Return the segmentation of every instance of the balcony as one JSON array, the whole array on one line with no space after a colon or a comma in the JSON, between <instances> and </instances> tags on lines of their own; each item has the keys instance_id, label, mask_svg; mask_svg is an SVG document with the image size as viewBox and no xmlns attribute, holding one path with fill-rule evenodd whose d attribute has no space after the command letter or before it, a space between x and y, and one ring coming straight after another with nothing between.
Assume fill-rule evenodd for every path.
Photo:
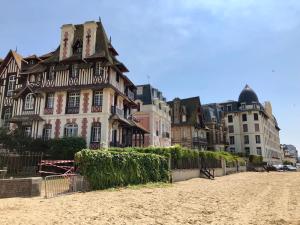
<instances>
[{"instance_id":1,"label":"balcony","mask_svg":"<svg viewBox=\"0 0 300 225\"><path fill-rule=\"evenodd\" d=\"M117 115L123 118L124 118L124 110L122 109L120 109L116 106L111 106L111 112L113 115Z\"/></svg>"},{"instance_id":2,"label":"balcony","mask_svg":"<svg viewBox=\"0 0 300 225\"><path fill-rule=\"evenodd\" d=\"M207 139L205 138L197 137L193 137L193 143L201 143L206 144L207 143Z\"/></svg>"},{"instance_id":3,"label":"balcony","mask_svg":"<svg viewBox=\"0 0 300 225\"><path fill-rule=\"evenodd\" d=\"M44 115L52 115L53 113L53 108L44 108Z\"/></svg>"},{"instance_id":4,"label":"balcony","mask_svg":"<svg viewBox=\"0 0 300 225\"><path fill-rule=\"evenodd\" d=\"M67 107L66 110L66 114L78 114L79 112L79 107Z\"/></svg>"},{"instance_id":5,"label":"balcony","mask_svg":"<svg viewBox=\"0 0 300 225\"><path fill-rule=\"evenodd\" d=\"M92 106L91 112L102 112L102 106Z\"/></svg>"},{"instance_id":6,"label":"balcony","mask_svg":"<svg viewBox=\"0 0 300 225\"><path fill-rule=\"evenodd\" d=\"M128 89L126 92L126 96L133 101L135 100L135 96L134 92L133 92Z\"/></svg>"}]
</instances>

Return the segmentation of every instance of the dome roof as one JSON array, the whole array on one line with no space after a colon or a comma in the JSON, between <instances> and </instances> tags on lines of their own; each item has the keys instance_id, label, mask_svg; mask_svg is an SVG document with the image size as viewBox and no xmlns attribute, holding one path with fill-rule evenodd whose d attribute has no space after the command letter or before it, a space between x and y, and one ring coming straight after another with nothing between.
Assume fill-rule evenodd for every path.
<instances>
[{"instance_id":1,"label":"dome roof","mask_svg":"<svg viewBox=\"0 0 300 225\"><path fill-rule=\"evenodd\" d=\"M254 102L259 103L258 97L257 96L255 92L247 85L246 85L244 89L242 91L239 96L238 102L241 103L252 104Z\"/></svg>"}]
</instances>

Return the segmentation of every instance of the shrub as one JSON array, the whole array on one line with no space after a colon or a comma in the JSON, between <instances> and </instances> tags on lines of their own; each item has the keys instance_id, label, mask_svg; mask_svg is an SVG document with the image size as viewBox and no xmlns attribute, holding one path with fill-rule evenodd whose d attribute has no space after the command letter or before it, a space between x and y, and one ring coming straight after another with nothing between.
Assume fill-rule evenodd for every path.
<instances>
[{"instance_id":1,"label":"shrub","mask_svg":"<svg viewBox=\"0 0 300 225\"><path fill-rule=\"evenodd\" d=\"M80 137L66 137L62 138L49 140L49 151L47 152L51 159L74 159L74 157L75 153L81 150L86 148L86 142L84 138Z\"/></svg>"},{"instance_id":2,"label":"shrub","mask_svg":"<svg viewBox=\"0 0 300 225\"><path fill-rule=\"evenodd\" d=\"M261 156L254 155L250 155L249 158L249 162L250 162L255 165L262 165L263 163L263 157Z\"/></svg>"},{"instance_id":3,"label":"shrub","mask_svg":"<svg viewBox=\"0 0 300 225\"><path fill-rule=\"evenodd\" d=\"M81 174L87 177L93 189L101 189L119 186L125 186L131 184L140 184L150 182L165 182L169 181L169 175L168 162L165 157L153 154L148 154L131 151L122 151L118 149L113 149L112 151L102 150L83 150L75 154L75 159Z\"/></svg>"}]
</instances>

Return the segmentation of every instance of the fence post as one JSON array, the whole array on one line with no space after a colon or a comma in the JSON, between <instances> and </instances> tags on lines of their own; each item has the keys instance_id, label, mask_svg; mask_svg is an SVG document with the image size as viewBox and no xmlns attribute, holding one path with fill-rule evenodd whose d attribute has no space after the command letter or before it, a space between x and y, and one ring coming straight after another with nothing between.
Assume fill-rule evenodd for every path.
<instances>
[{"instance_id":1,"label":"fence post","mask_svg":"<svg viewBox=\"0 0 300 225\"><path fill-rule=\"evenodd\" d=\"M168 163L170 174L170 183L172 183L172 157L171 155L168 159Z\"/></svg>"},{"instance_id":2,"label":"fence post","mask_svg":"<svg viewBox=\"0 0 300 225\"><path fill-rule=\"evenodd\" d=\"M221 160L221 163L223 171L223 175L226 175L226 171L227 173L226 168L226 162L223 157Z\"/></svg>"}]
</instances>

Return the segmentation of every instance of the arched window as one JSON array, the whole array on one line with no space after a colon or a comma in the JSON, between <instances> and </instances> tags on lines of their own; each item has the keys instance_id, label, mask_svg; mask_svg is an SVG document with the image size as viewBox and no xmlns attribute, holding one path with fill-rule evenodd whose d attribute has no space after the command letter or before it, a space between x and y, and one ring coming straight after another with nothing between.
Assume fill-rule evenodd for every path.
<instances>
[{"instance_id":1,"label":"arched window","mask_svg":"<svg viewBox=\"0 0 300 225\"><path fill-rule=\"evenodd\" d=\"M67 137L76 137L78 134L78 125L74 123L70 123L65 125L65 129L64 136Z\"/></svg>"},{"instance_id":2,"label":"arched window","mask_svg":"<svg viewBox=\"0 0 300 225\"><path fill-rule=\"evenodd\" d=\"M29 82L31 83L35 83L36 79L34 74L31 74L29 78Z\"/></svg>"},{"instance_id":3,"label":"arched window","mask_svg":"<svg viewBox=\"0 0 300 225\"><path fill-rule=\"evenodd\" d=\"M33 93L29 93L25 98L25 102L24 107L25 110L33 110L34 108L34 95Z\"/></svg>"},{"instance_id":4,"label":"arched window","mask_svg":"<svg viewBox=\"0 0 300 225\"><path fill-rule=\"evenodd\" d=\"M92 124L91 133L91 142L94 143L100 143L101 139L101 124L102 123L96 122Z\"/></svg>"}]
</instances>

